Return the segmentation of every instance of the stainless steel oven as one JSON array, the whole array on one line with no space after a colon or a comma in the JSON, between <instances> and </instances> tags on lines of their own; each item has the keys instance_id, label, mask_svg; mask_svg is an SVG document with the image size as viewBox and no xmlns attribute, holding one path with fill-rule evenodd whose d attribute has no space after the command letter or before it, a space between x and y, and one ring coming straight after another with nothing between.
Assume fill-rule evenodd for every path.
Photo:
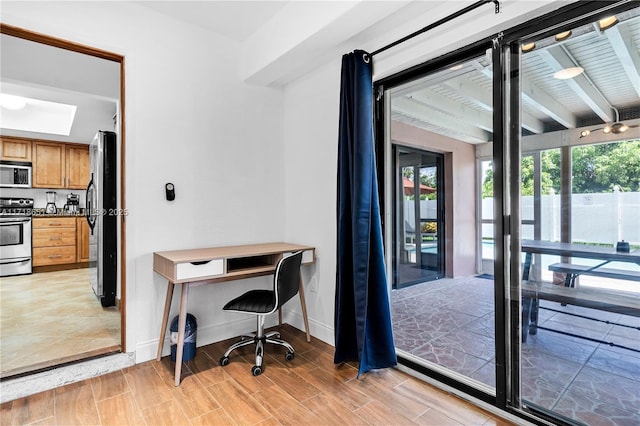
<instances>
[{"instance_id":1,"label":"stainless steel oven","mask_svg":"<svg viewBox=\"0 0 640 426\"><path fill-rule=\"evenodd\" d=\"M33 199L22 199L0 198L0 276L5 276L27 274L32 273L32 223Z\"/></svg>"}]
</instances>

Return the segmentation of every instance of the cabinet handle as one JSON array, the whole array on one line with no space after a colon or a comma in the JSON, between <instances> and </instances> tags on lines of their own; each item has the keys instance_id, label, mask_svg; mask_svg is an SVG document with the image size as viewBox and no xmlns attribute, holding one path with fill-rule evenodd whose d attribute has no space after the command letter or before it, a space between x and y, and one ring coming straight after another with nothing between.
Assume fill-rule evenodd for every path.
<instances>
[{"instance_id":1,"label":"cabinet handle","mask_svg":"<svg viewBox=\"0 0 640 426\"><path fill-rule=\"evenodd\" d=\"M50 239L50 241L54 241L61 240L61 236L51 236Z\"/></svg>"},{"instance_id":2,"label":"cabinet handle","mask_svg":"<svg viewBox=\"0 0 640 426\"><path fill-rule=\"evenodd\" d=\"M63 256L61 255L49 255L48 258L53 259L57 258L61 258Z\"/></svg>"},{"instance_id":3,"label":"cabinet handle","mask_svg":"<svg viewBox=\"0 0 640 426\"><path fill-rule=\"evenodd\" d=\"M60 226L63 224L59 222L51 222L50 221L49 226Z\"/></svg>"}]
</instances>

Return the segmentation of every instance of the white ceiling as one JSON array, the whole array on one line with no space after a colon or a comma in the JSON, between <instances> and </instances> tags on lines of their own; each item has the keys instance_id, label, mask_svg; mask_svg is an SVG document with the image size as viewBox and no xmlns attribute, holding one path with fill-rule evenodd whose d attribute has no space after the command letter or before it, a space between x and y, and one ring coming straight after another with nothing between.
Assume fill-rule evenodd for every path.
<instances>
[{"instance_id":1,"label":"white ceiling","mask_svg":"<svg viewBox=\"0 0 640 426\"><path fill-rule=\"evenodd\" d=\"M210 31L240 42L244 41L282 9L289 1L193 1L185 0L183 1L139 1L135 3L177 19L190 23Z\"/></svg>"}]
</instances>

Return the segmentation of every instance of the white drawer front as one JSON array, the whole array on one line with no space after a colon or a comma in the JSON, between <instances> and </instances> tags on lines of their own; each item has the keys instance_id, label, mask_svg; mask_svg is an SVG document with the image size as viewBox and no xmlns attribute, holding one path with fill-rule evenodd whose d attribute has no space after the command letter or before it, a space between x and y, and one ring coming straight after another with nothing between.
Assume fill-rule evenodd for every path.
<instances>
[{"instance_id":1,"label":"white drawer front","mask_svg":"<svg viewBox=\"0 0 640 426\"><path fill-rule=\"evenodd\" d=\"M200 264L182 263L176 265L176 279L178 280L219 275L224 273L224 259L213 259L208 262Z\"/></svg>"},{"instance_id":2,"label":"white drawer front","mask_svg":"<svg viewBox=\"0 0 640 426\"><path fill-rule=\"evenodd\" d=\"M313 250L304 250L302 254L302 258L301 262L302 264L313 263L314 261ZM292 255L295 253L293 252L285 252L284 254L283 252L283 257L287 257Z\"/></svg>"}]
</instances>

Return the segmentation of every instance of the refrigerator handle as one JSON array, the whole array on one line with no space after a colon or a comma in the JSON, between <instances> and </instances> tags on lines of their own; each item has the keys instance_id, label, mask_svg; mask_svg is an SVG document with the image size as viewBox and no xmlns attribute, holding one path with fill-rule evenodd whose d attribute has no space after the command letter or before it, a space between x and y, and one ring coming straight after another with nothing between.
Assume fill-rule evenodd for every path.
<instances>
[{"instance_id":1,"label":"refrigerator handle","mask_svg":"<svg viewBox=\"0 0 640 426\"><path fill-rule=\"evenodd\" d=\"M93 235L95 224L96 220L92 213L93 209L92 201L90 195L91 187L94 186L93 176L92 172L91 178L86 190L85 201L86 199L86 213L85 213L87 221L91 231L91 235Z\"/></svg>"}]
</instances>

